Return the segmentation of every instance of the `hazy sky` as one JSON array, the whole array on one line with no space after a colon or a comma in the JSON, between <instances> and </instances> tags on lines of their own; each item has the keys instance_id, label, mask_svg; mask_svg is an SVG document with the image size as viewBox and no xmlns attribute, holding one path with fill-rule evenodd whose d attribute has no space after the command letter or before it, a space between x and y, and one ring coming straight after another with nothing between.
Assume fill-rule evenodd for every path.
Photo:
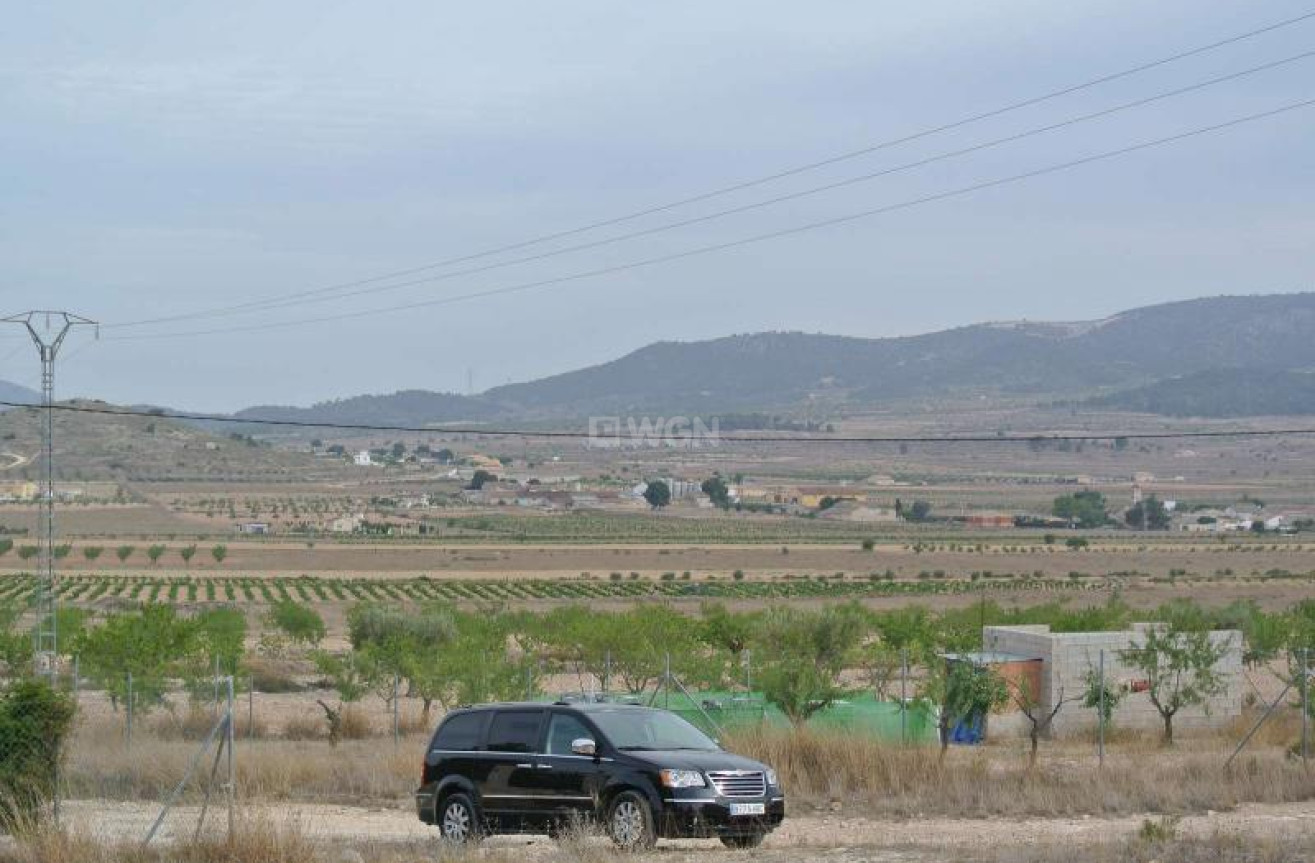
<instances>
[{"instance_id":1,"label":"hazy sky","mask_svg":"<svg viewBox=\"0 0 1315 863\"><path fill-rule=\"evenodd\" d=\"M0 35L0 308L66 307L113 325L275 298L474 253L642 209L910 133L1302 14L1309 6L1293 2L1013 0L929 3L641 2L124 3L13 4ZM60 393L213 410L415 388L465 391L471 369L476 390L607 360L647 343L780 328L874 336L915 333L991 319L1099 317L1132 306L1205 295L1314 289L1315 108L1155 150L776 241L524 292L286 328L173 338L140 338L362 312L585 272L908 200L1315 97L1315 60L1309 60L1007 146L758 211L554 258L340 300L135 327L107 327L99 344L70 343ZM528 254L662 224L916 160L1315 49L1315 20L999 118L764 186L524 251ZM0 378L35 385L36 353L14 333L0 342Z\"/></svg>"}]
</instances>

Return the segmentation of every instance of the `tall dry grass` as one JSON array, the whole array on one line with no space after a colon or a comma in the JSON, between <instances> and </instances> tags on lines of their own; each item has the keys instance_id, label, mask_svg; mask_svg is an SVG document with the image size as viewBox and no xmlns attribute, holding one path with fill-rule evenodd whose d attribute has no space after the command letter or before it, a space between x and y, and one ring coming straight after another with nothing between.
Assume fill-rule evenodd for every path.
<instances>
[{"instance_id":1,"label":"tall dry grass","mask_svg":"<svg viewBox=\"0 0 1315 863\"><path fill-rule=\"evenodd\" d=\"M792 801L837 802L867 814L906 817L935 814L967 817L1108 815L1148 812L1182 813L1231 808L1243 802L1288 802L1315 799L1315 775L1272 748L1240 756L1229 771L1223 768L1227 750L1197 751L1157 750L1109 757L1101 769L1092 756L1047 758L1033 771L1014 753L982 749L952 749L942 764L935 748L894 746L869 739L810 732L753 731L733 734L725 741L730 749L775 766Z\"/></svg>"},{"instance_id":2,"label":"tall dry grass","mask_svg":"<svg viewBox=\"0 0 1315 863\"><path fill-rule=\"evenodd\" d=\"M1315 776L1285 755L1286 733L1277 731L1269 746L1259 740L1226 771L1222 767L1233 738L1229 733L1188 738L1175 750L1163 750L1151 743L1119 743L1101 770L1086 742L1046 744L1037 770L1028 770L1022 744L1008 743L979 748L952 748L942 765L934 747L890 745L870 738L805 731L758 730L733 733L724 741L729 749L772 764L779 771L792 803L801 806L839 804L851 811L876 816L956 815L965 817L1114 815L1148 812L1185 813L1227 809L1246 802L1288 802L1315 799ZM406 735L396 747L390 737L346 740L333 749L322 739L255 738L238 740L238 792L244 799L363 805L407 805L418 782L426 736ZM157 800L182 777L198 746L189 733L140 734L129 750L116 730L83 726L76 735L63 774L67 794L76 799Z\"/></svg>"}]
</instances>

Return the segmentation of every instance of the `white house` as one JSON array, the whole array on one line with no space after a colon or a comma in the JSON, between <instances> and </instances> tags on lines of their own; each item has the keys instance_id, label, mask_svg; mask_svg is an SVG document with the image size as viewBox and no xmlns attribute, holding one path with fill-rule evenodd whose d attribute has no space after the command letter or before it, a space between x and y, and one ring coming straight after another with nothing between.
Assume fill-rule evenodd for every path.
<instances>
[{"instance_id":1,"label":"white house","mask_svg":"<svg viewBox=\"0 0 1315 863\"><path fill-rule=\"evenodd\" d=\"M354 457L354 464L357 466L372 466L374 463L368 450L360 450Z\"/></svg>"}]
</instances>

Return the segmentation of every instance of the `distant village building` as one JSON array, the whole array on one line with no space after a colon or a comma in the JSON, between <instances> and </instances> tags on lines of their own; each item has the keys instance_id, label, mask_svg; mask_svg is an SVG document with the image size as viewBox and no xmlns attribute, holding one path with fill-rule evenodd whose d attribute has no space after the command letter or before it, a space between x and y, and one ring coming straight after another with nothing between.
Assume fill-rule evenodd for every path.
<instances>
[{"instance_id":1,"label":"distant village building","mask_svg":"<svg viewBox=\"0 0 1315 863\"><path fill-rule=\"evenodd\" d=\"M13 482L0 483L0 501L28 501L37 499L40 490L36 483L28 481Z\"/></svg>"},{"instance_id":2,"label":"distant village building","mask_svg":"<svg viewBox=\"0 0 1315 863\"><path fill-rule=\"evenodd\" d=\"M354 533L360 529L364 519L363 515L358 514L354 515L342 516L330 522L329 528L330 532L343 534Z\"/></svg>"},{"instance_id":3,"label":"distant village building","mask_svg":"<svg viewBox=\"0 0 1315 863\"><path fill-rule=\"evenodd\" d=\"M246 522L238 525L237 528L238 533L250 535L267 535L270 531L270 525L265 522Z\"/></svg>"},{"instance_id":4,"label":"distant village building","mask_svg":"<svg viewBox=\"0 0 1315 863\"><path fill-rule=\"evenodd\" d=\"M372 466L375 464L372 458L369 450L361 450L356 453L353 460L355 465L365 467Z\"/></svg>"}]
</instances>

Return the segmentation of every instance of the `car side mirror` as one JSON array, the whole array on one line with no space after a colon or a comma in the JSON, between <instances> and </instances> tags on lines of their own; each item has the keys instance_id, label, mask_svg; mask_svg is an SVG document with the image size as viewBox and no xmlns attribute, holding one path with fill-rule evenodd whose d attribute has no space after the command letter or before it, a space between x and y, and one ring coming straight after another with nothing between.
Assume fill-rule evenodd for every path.
<instances>
[{"instance_id":1,"label":"car side mirror","mask_svg":"<svg viewBox=\"0 0 1315 863\"><path fill-rule=\"evenodd\" d=\"M572 741L571 746L572 753L579 756L583 756L592 757L596 755L596 744L594 740L589 738L577 738Z\"/></svg>"}]
</instances>

